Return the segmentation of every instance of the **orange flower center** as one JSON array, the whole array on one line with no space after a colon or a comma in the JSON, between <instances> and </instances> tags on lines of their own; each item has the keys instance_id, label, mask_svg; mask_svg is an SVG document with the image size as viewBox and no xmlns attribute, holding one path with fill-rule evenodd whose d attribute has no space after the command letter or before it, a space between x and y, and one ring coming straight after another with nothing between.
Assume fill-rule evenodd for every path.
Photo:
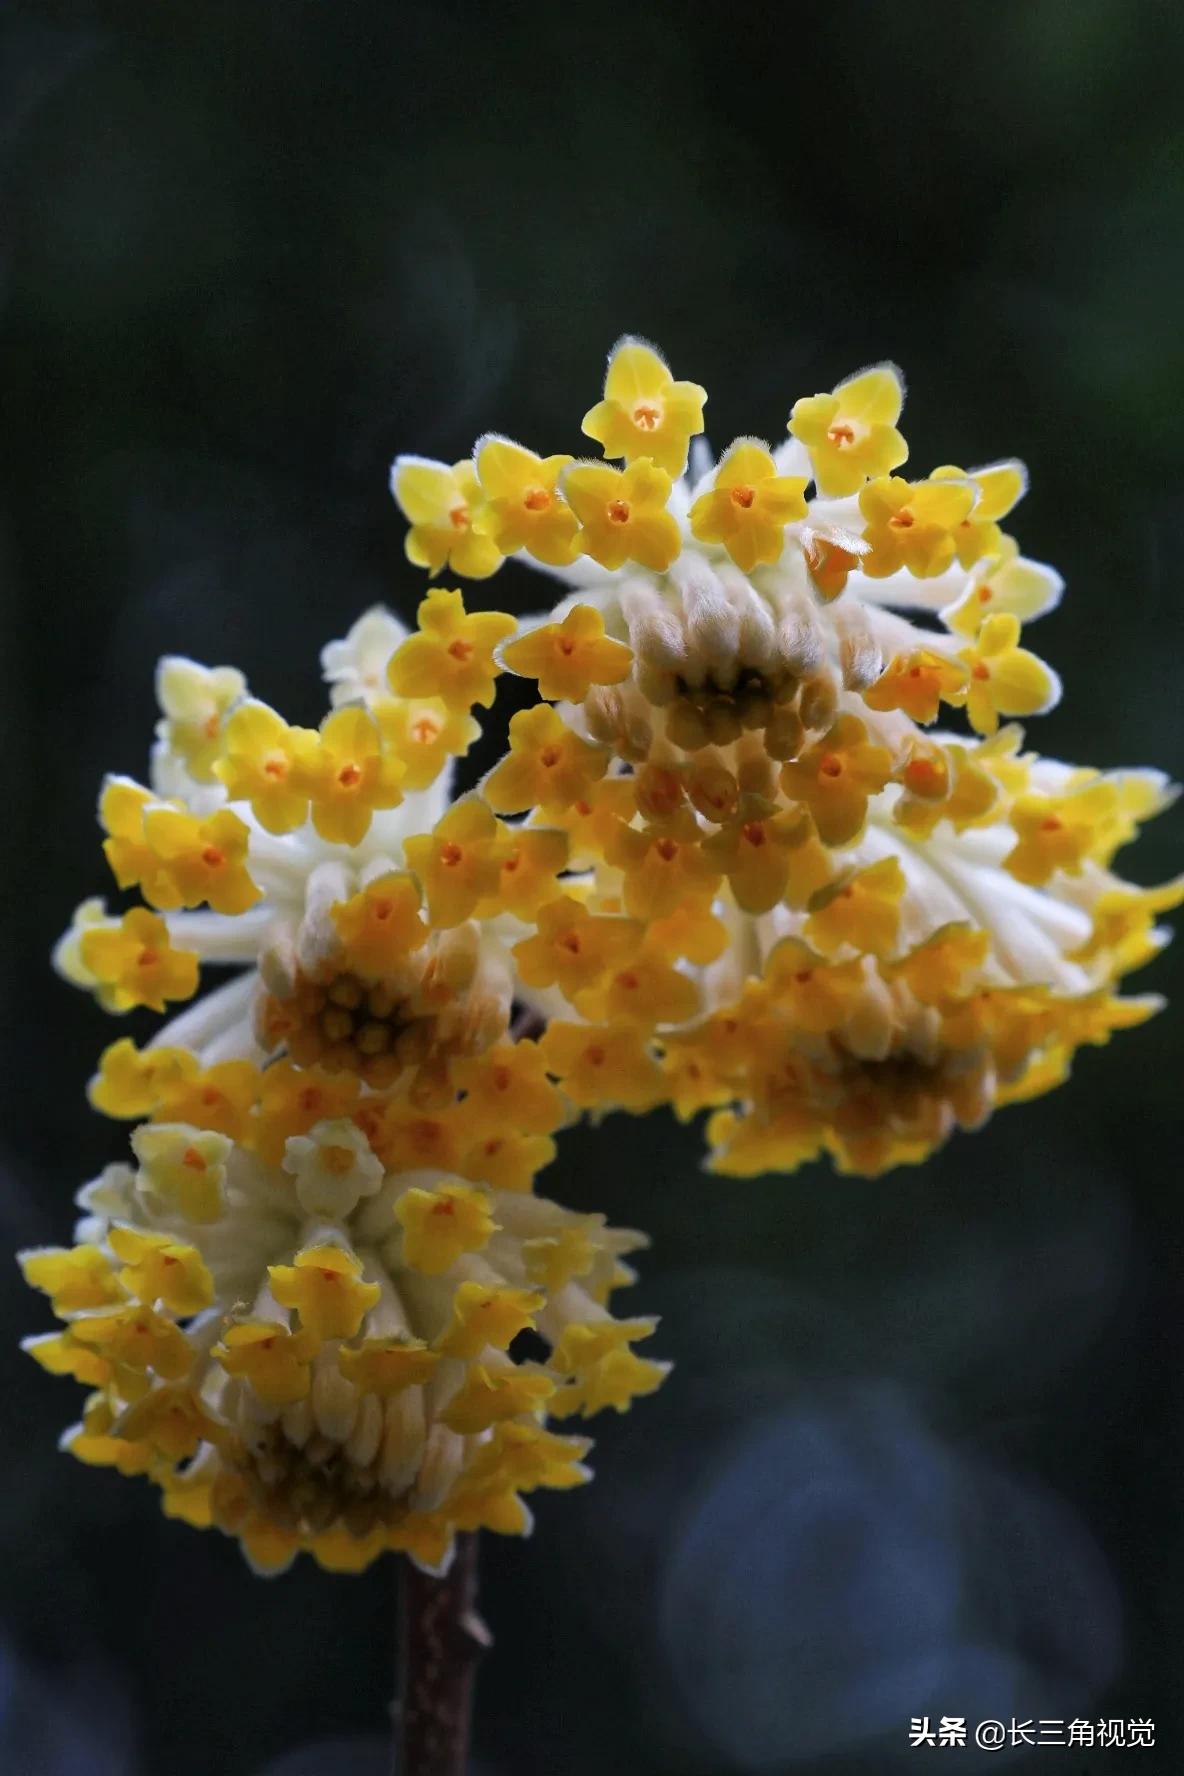
<instances>
[{"instance_id":1,"label":"orange flower center","mask_svg":"<svg viewBox=\"0 0 1184 1776\"><path fill-rule=\"evenodd\" d=\"M470 515L468 506L463 504L452 507L448 516L454 529L468 529L470 522Z\"/></svg>"},{"instance_id":2,"label":"orange flower center","mask_svg":"<svg viewBox=\"0 0 1184 1776\"><path fill-rule=\"evenodd\" d=\"M457 866L463 859L463 849L454 842L446 842L440 848L440 861L445 867L452 868Z\"/></svg>"},{"instance_id":3,"label":"orange flower center","mask_svg":"<svg viewBox=\"0 0 1184 1776\"><path fill-rule=\"evenodd\" d=\"M342 766L338 773L338 782L344 789L351 789L357 786L362 776L361 768L355 762L351 761Z\"/></svg>"},{"instance_id":4,"label":"orange flower center","mask_svg":"<svg viewBox=\"0 0 1184 1776\"><path fill-rule=\"evenodd\" d=\"M634 407L633 418L635 425L644 430L649 431L655 430L661 421L661 407L654 402L643 402Z\"/></svg>"},{"instance_id":5,"label":"orange flower center","mask_svg":"<svg viewBox=\"0 0 1184 1776\"><path fill-rule=\"evenodd\" d=\"M755 499L755 489L748 485L737 485L730 490L730 496L733 503L737 506L746 510L752 507Z\"/></svg>"},{"instance_id":6,"label":"orange flower center","mask_svg":"<svg viewBox=\"0 0 1184 1776\"><path fill-rule=\"evenodd\" d=\"M607 508L607 514L610 520L615 523L625 523L629 521L630 515L630 505L626 500L618 498L611 501Z\"/></svg>"},{"instance_id":7,"label":"orange flower center","mask_svg":"<svg viewBox=\"0 0 1184 1776\"><path fill-rule=\"evenodd\" d=\"M844 766L841 757L833 753L826 753L819 761L819 774L834 780L843 774Z\"/></svg>"},{"instance_id":8,"label":"orange flower center","mask_svg":"<svg viewBox=\"0 0 1184 1776\"><path fill-rule=\"evenodd\" d=\"M836 422L828 431L827 435L830 442L840 447L853 443L855 439L854 429L848 422Z\"/></svg>"},{"instance_id":9,"label":"orange flower center","mask_svg":"<svg viewBox=\"0 0 1184 1776\"><path fill-rule=\"evenodd\" d=\"M533 512L545 510L551 503L551 495L544 489L540 487L531 487L524 496L523 503L526 509Z\"/></svg>"}]
</instances>

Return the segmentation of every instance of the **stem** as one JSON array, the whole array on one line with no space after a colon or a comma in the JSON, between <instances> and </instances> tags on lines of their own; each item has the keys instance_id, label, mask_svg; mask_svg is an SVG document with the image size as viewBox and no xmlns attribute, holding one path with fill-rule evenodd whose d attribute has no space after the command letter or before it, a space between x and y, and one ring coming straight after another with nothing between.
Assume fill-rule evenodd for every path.
<instances>
[{"instance_id":1,"label":"stem","mask_svg":"<svg viewBox=\"0 0 1184 1776\"><path fill-rule=\"evenodd\" d=\"M467 1776L473 1687L478 1661L492 1639L477 1611L477 1534L458 1534L453 1563L444 1579L426 1575L404 1557L400 1567L399 1699L396 1710L396 1776Z\"/></svg>"}]
</instances>

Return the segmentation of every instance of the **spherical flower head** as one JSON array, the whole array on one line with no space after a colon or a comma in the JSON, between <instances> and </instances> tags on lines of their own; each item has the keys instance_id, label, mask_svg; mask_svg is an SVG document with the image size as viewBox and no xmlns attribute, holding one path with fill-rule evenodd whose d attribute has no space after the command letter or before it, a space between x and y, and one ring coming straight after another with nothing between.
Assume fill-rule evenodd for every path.
<instances>
[{"instance_id":1,"label":"spherical flower head","mask_svg":"<svg viewBox=\"0 0 1184 1776\"><path fill-rule=\"evenodd\" d=\"M608 387L586 426L626 468L568 462L552 484L579 521L572 557L555 564L565 595L499 651L499 663L536 679L545 705L515 715L507 754L480 786L494 812L567 837L566 864L513 909L524 925L510 946L517 993L551 1021L542 1051L568 1099L580 1109L641 1111L667 1100L684 1119L705 1111L713 1165L736 1174L796 1166L826 1153L843 1170L873 1172L921 1160L958 1128L977 1128L993 1108L1059 1085L1077 1048L1142 1020L1156 1001L1118 997L1119 980L1163 943L1157 919L1175 890L1136 891L1114 874L1114 854L1171 796L1159 773L1081 771L1028 753L1012 718L1042 714L1061 694L1056 674L1025 644L1024 627L1057 604L1063 588L1056 570L1026 559L1007 527L1028 484L1014 458L904 480L903 377L885 362L790 404L789 439L774 451L740 438L715 467L698 433L701 401L668 458L655 441L674 413L674 379L653 349L628 340L614 353ZM558 459L512 449L490 459L508 468L504 497L522 497Z\"/></svg>"},{"instance_id":2,"label":"spherical flower head","mask_svg":"<svg viewBox=\"0 0 1184 1776\"><path fill-rule=\"evenodd\" d=\"M63 1446L86 1462L149 1478L169 1515L235 1536L256 1571L278 1572L304 1549L329 1570L360 1570L386 1550L403 1551L431 1572L445 1569L458 1531L529 1532L528 1494L537 1487L565 1489L589 1479L586 1439L549 1429L545 1420L618 1409L660 1384L668 1366L633 1352L657 1321L615 1319L605 1303L628 1275L620 1259L642 1241L531 1193L407 1166L385 1147L394 1126L424 1114L397 1093L284 1138L280 1166L262 1156L255 1131L222 1147L220 1163L233 1182L209 1217L206 1202L160 1187L180 1141L199 1147L209 1136L144 1123L133 1140L140 1167L116 1167L82 1192L77 1245L22 1254L26 1281L47 1295L63 1329L26 1340L27 1350L49 1373L72 1376L94 1391ZM456 1150L497 1138L507 1107L531 1126L555 1126L557 1096L532 1045L507 1045L495 1062L468 1072L469 1094L434 1113ZM540 1358L518 1359L510 1348L524 1331L535 1333Z\"/></svg>"}]
</instances>

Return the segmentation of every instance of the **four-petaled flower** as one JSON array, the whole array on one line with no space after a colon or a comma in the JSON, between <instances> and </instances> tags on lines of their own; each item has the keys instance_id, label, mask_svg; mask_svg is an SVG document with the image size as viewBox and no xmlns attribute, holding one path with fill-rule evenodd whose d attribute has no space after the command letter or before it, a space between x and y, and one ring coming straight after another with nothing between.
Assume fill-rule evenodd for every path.
<instances>
[{"instance_id":1,"label":"four-petaled flower","mask_svg":"<svg viewBox=\"0 0 1184 1776\"><path fill-rule=\"evenodd\" d=\"M786 525L806 516L805 477L782 476L766 446L755 439L736 440L721 459L711 488L696 499L689 514L692 533L701 542L723 545L737 566L748 573L760 564L777 562L783 551Z\"/></svg>"},{"instance_id":2,"label":"four-petaled flower","mask_svg":"<svg viewBox=\"0 0 1184 1776\"><path fill-rule=\"evenodd\" d=\"M447 565L460 575L473 579L488 578L502 564L502 550L474 524L483 498L474 463L466 459L453 465L414 456L400 456L391 470L391 492L410 524L405 544L406 555L413 564L438 575Z\"/></svg>"},{"instance_id":3,"label":"four-petaled flower","mask_svg":"<svg viewBox=\"0 0 1184 1776\"><path fill-rule=\"evenodd\" d=\"M645 456L672 477L684 472L690 439L702 431L706 391L696 383L675 380L661 355L646 342L626 336L619 341L610 355L603 399L584 416L582 431L602 445L606 458L622 458L629 462Z\"/></svg>"}]
</instances>

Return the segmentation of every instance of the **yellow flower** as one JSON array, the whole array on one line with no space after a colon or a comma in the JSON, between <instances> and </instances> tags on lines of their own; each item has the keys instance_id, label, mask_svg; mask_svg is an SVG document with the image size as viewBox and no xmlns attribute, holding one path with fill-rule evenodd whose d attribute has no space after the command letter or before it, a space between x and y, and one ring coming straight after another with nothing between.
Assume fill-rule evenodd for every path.
<instances>
[{"instance_id":1,"label":"yellow flower","mask_svg":"<svg viewBox=\"0 0 1184 1776\"><path fill-rule=\"evenodd\" d=\"M1099 779L1060 796L1034 794L1022 796L1011 806L1008 816L1018 841L1004 859L1004 866L1015 878L1032 886L1043 886L1058 869L1079 876L1086 859L1096 854L1100 833L1113 815L1117 797L1114 785Z\"/></svg>"},{"instance_id":2,"label":"yellow flower","mask_svg":"<svg viewBox=\"0 0 1184 1776\"><path fill-rule=\"evenodd\" d=\"M999 801L999 786L969 748L951 742L939 750L915 747L898 773L904 792L893 808L893 819L915 837L927 838L942 819L947 819L959 831L988 819Z\"/></svg>"},{"instance_id":3,"label":"yellow flower","mask_svg":"<svg viewBox=\"0 0 1184 1776\"><path fill-rule=\"evenodd\" d=\"M122 1441L147 1443L155 1454L171 1462L191 1460L202 1443L221 1440L221 1431L206 1411L190 1386L174 1384L155 1388L123 1413L113 1428Z\"/></svg>"},{"instance_id":4,"label":"yellow flower","mask_svg":"<svg viewBox=\"0 0 1184 1776\"><path fill-rule=\"evenodd\" d=\"M905 393L900 372L889 362L870 368L840 382L831 393L798 399L792 410L788 431L808 448L818 492L827 497L841 497L857 493L867 479L886 475L908 458L908 446L897 428Z\"/></svg>"},{"instance_id":5,"label":"yellow flower","mask_svg":"<svg viewBox=\"0 0 1184 1776\"><path fill-rule=\"evenodd\" d=\"M565 1094L578 1106L586 1109L615 1107L637 1112L651 1108L662 1097L662 1073L646 1048L644 1036L631 1024L593 1025L551 1019L538 1045L548 1071L560 1080Z\"/></svg>"},{"instance_id":6,"label":"yellow flower","mask_svg":"<svg viewBox=\"0 0 1184 1776\"><path fill-rule=\"evenodd\" d=\"M273 1294L279 1305L299 1311L302 1326L317 1339L355 1337L366 1314L379 1301L380 1285L361 1281L362 1263L353 1252L332 1244L307 1247L296 1254L293 1266L272 1265L267 1268Z\"/></svg>"},{"instance_id":7,"label":"yellow flower","mask_svg":"<svg viewBox=\"0 0 1184 1776\"><path fill-rule=\"evenodd\" d=\"M120 889L143 884L146 895L155 904L176 906L179 902L166 870L144 837L144 816L154 799L149 791L129 778L109 774L104 780L99 803L99 820L107 836L103 844L104 855Z\"/></svg>"},{"instance_id":8,"label":"yellow flower","mask_svg":"<svg viewBox=\"0 0 1184 1776\"><path fill-rule=\"evenodd\" d=\"M414 878L406 872L390 871L374 879L347 901L334 904L329 911L343 946L342 966L367 984L395 976L408 955L424 945L429 931L420 916L421 895Z\"/></svg>"},{"instance_id":9,"label":"yellow flower","mask_svg":"<svg viewBox=\"0 0 1184 1776\"><path fill-rule=\"evenodd\" d=\"M703 856L725 873L737 904L748 914L765 913L783 899L790 884L794 852L810 838L811 827L795 808L775 811L772 804L748 797L743 799L734 819L704 841Z\"/></svg>"},{"instance_id":10,"label":"yellow flower","mask_svg":"<svg viewBox=\"0 0 1184 1776\"><path fill-rule=\"evenodd\" d=\"M234 1140L244 1140L247 1134L260 1088L260 1073L253 1064L244 1060L230 1060L198 1071L162 1079L158 1104L154 1114L159 1122L191 1124L196 1128L218 1132ZM132 1144L140 1137L138 1130Z\"/></svg>"},{"instance_id":11,"label":"yellow flower","mask_svg":"<svg viewBox=\"0 0 1184 1776\"><path fill-rule=\"evenodd\" d=\"M168 656L160 660L156 676L156 695L164 716L156 731L162 744L183 763L190 777L201 783L213 783L223 727L227 714L248 691L243 673L232 667L207 668L183 657Z\"/></svg>"},{"instance_id":12,"label":"yellow flower","mask_svg":"<svg viewBox=\"0 0 1184 1776\"><path fill-rule=\"evenodd\" d=\"M53 1310L59 1316L116 1304L124 1299L124 1290L106 1255L95 1245L82 1244L69 1249L48 1247L30 1249L18 1254L18 1260L26 1282L49 1296Z\"/></svg>"},{"instance_id":13,"label":"yellow flower","mask_svg":"<svg viewBox=\"0 0 1184 1776\"><path fill-rule=\"evenodd\" d=\"M617 1321L607 1318L589 1323L572 1322L567 1328L552 1357L553 1367L574 1378L566 1382L548 1408L553 1416L566 1416L579 1410L586 1417L609 1407L623 1413L635 1397L653 1392L667 1376L672 1365L641 1359L628 1347L633 1341L650 1336L656 1328L657 1320Z\"/></svg>"},{"instance_id":14,"label":"yellow flower","mask_svg":"<svg viewBox=\"0 0 1184 1776\"><path fill-rule=\"evenodd\" d=\"M965 480L925 480L911 484L902 478L883 476L869 482L859 495L860 509L867 523L863 535L870 551L861 560L862 571L872 577L885 577L903 568L917 577L931 577L944 571L955 559L958 527L969 515L977 497L973 484Z\"/></svg>"},{"instance_id":15,"label":"yellow flower","mask_svg":"<svg viewBox=\"0 0 1184 1776\"><path fill-rule=\"evenodd\" d=\"M892 771L892 756L886 748L869 740L866 726L855 716L842 714L821 739L781 769L780 782L786 795L809 808L822 843L833 846L847 844L857 837L866 819L869 797L883 789Z\"/></svg>"},{"instance_id":16,"label":"yellow flower","mask_svg":"<svg viewBox=\"0 0 1184 1776\"><path fill-rule=\"evenodd\" d=\"M148 881L144 885L145 897L164 907L194 907L206 901L215 912L233 916L245 911L261 898L261 891L251 878L247 866L249 834L245 823L225 808L202 819L170 806L156 805L145 810L143 824L144 838L166 874L172 891L164 896L151 893Z\"/></svg>"},{"instance_id":17,"label":"yellow flower","mask_svg":"<svg viewBox=\"0 0 1184 1776\"><path fill-rule=\"evenodd\" d=\"M319 1347L319 1338L306 1327L294 1332L279 1322L263 1319L235 1321L227 1327L213 1353L229 1375L245 1377L262 1402L271 1406L287 1405L308 1397L311 1385L311 1363Z\"/></svg>"},{"instance_id":18,"label":"yellow flower","mask_svg":"<svg viewBox=\"0 0 1184 1776\"><path fill-rule=\"evenodd\" d=\"M711 489L697 497L690 509L691 533L701 542L722 544L738 567L747 574L762 563L775 563L783 553L785 525L806 516L805 479L780 475L772 456L762 443L751 439L736 439L720 460Z\"/></svg>"},{"instance_id":19,"label":"yellow flower","mask_svg":"<svg viewBox=\"0 0 1184 1776\"><path fill-rule=\"evenodd\" d=\"M582 1015L593 1021L609 1023L624 1022L652 1030L656 1024L683 1024L698 1014L701 992L694 981L651 948L610 971L576 996L570 993Z\"/></svg>"},{"instance_id":20,"label":"yellow flower","mask_svg":"<svg viewBox=\"0 0 1184 1776\"><path fill-rule=\"evenodd\" d=\"M526 985L539 989L555 986L569 999L598 982L607 970L621 963L638 949L644 930L639 919L593 916L581 902L566 894L540 910L536 934L513 947L520 977Z\"/></svg>"},{"instance_id":21,"label":"yellow flower","mask_svg":"<svg viewBox=\"0 0 1184 1776\"><path fill-rule=\"evenodd\" d=\"M179 1123L155 1123L135 1129L131 1141L145 1185L185 1219L200 1224L214 1221L222 1214L226 1164L232 1143L226 1134Z\"/></svg>"},{"instance_id":22,"label":"yellow flower","mask_svg":"<svg viewBox=\"0 0 1184 1776\"><path fill-rule=\"evenodd\" d=\"M177 1380L188 1373L193 1362L194 1352L183 1332L172 1320L143 1304L130 1304L110 1312L102 1311L72 1320L72 1332L76 1338L100 1351L108 1360L136 1374L154 1373L166 1380Z\"/></svg>"},{"instance_id":23,"label":"yellow flower","mask_svg":"<svg viewBox=\"0 0 1184 1776\"><path fill-rule=\"evenodd\" d=\"M549 815L567 808L585 796L604 774L610 757L607 751L577 736L551 705L540 704L515 714L509 725L509 753L484 781L481 791L490 807L502 815L537 808Z\"/></svg>"},{"instance_id":24,"label":"yellow flower","mask_svg":"<svg viewBox=\"0 0 1184 1776\"><path fill-rule=\"evenodd\" d=\"M951 922L940 927L898 961L881 963L881 971L886 978L903 980L915 997L924 1005L938 1005L963 991L968 978L982 968L990 947L989 934L965 923Z\"/></svg>"},{"instance_id":25,"label":"yellow flower","mask_svg":"<svg viewBox=\"0 0 1184 1776\"><path fill-rule=\"evenodd\" d=\"M1033 620L1056 606L1063 590L1062 577L1046 565L1015 557L1014 553L984 563L962 596L940 613L948 627L967 638L974 638L987 617L998 612L1014 614L1022 623Z\"/></svg>"},{"instance_id":26,"label":"yellow flower","mask_svg":"<svg viewBox=\"0 0 1184 1776\"><path fill-rule=\"evenodd\" d=\"M440 1361L440 1356L419 1339L374 1337L365 1339L357 1346L342 1345L338 1360L341 1374L362 1392L375 1394L385 1398L430 1381Z\"/></svg>"},{"instance_id":27,"label":"yellow flower","mask_svg":"<svg viewBox=\"0 0 1184 1776\"><path fill-rule=\"evenodd\" d=\"M163 1013L167 1001L188 999L198 989L198 959L193 952L173 948L164 919L144 908L133 908L119 920L93 924L82 933L79 949L82 963L96 984L100 1000L109 1009L120 1013L138 1005Z\"/></svg>"},{"instance_id":28,"label":"yellow flower","mask_svg":"<svg viewBox=\"0 0 1184 1776\"><path fill-rule=\"evenodd\" d=\"M1113 974L1118 976L1143 966L1160 951L1169 939L1168 930L1155 926L1158 915L1184 904L1184 876L1150 889L1124 887L1109 890L1100 895L1094 907L1090 937L1072 956L1073 960L1088 962L1107 952L1111 953Z\"/></svg>"},{"instance_id":29,"label":"yellow flower","mask_svg":"<svg viewBox=\"0 0 1184 1776\"><path fill-rule=\"evenodd\" d=\"M763 978L779 1015L788 1019L793 1028L825 1035L839 1028L865 991L861 962L832 963L797 938L785 938L775 945L767 958Z\"/></svg>"},{"instance_id":30,"label":"yellow flower","mask_svg":"<svg viewBox=\"0 0 1184 1776\"><path fill-rule=\"evenodd\" d=\"M260 1081L258 1115L254 1133L254 1143L260 1158L268 1164L280 1164L289 1138L307 1134L317 1123L352 1115L359 1097L359 1080L350 1073L330 1073L318 1067L300 1067L287 1060L279 1060L266 1068Z\"/></svg>"},{"instance_id":31,"label":"yellow flower","mask_svg":"<svg viewBox=\"0 0 1184 1776\"><path fill-rule=\"evenodd\" d=\"M466 1118L476 1118L480 1126L492 1129L510 1129L536 1135L550 1135L566 1120L562 1097L548 1079L537 1043L527 1040L500 1043L481 1056L457 1063L454 1076L463 1093Z\"/></svg>"},{"instance_id":32,"label":"yellow flower","mask_svg":"<svg viewBox=\"0 0 1184 1776\"><path fill-rule=\"evenodd\" d=\"M373 715L363 706L351 705L335 709L323 722L316 751L306 773L315 831L326 841L353 846L359 844L369 830L374 810L397 807L402 799L401 786L404 770L401 760L383 749L381 734Z\"/></svg>"},{"instance_id":33,"label":"yellow flower","mask_svg":"<svg viewBox=\"0 0 1184 1776\"><path fill-rule=\"evenodd\" d=\"M303 823L308 814L309 782L316 757L318 737L314 731L290 727L263 702L251 700L238 705L226 724L220 753L211 768L232 799L247 800L258 822L268 831L277 834L291 831Z\"/></svg>"},{"instance_id":34,"label":"yellow flower","mask_svg":"<svg viewBox=\"0 0 1184 1776\"><path fill-rule=\"evenodd\" d=\"M618 820L607 840L604 851L606 862L624 873L624 908L633 917L647 920L668 918L687 902L709 901L718 889L724 868L709 855L695 819L684 811L669 820L636 829Z\"/></svg>"},{"instance_id":35,"label":"yellow flower","mask_svg":"<svg viewBox=\"0 0 1184 1776\"><path fill-rule=\"evenodd\" d=\"M506 1286L491 1286L475 1281L459 1283L453 1298L451 1323L435 1342L435 1349L443 1356L468 1360L479 1357L488 1346L505 1352L519 1332L535 1326L537 1314L544 1305L546 1297L542 1293Z\"/></svg>"},{"instance_id":36,"label":"yellow flower","mask_svg":"<svg viewBox=\"0 0 1184 1776\"><path fill-rule=\"evenodd\" d=\"M544 624L509 644L502 652L503 663L512 672L537 680L541 698L581 702L592 685L616 685L627 679L632 668L632 650L625 644L606 636L602 616L590 606L577 603L559 623Z\"/></svg>"},{"instance_id":37,"label":"yellow flower","mask_svg":"<svg viewBox=\"0 0 1184 1776\"><path fill-rule=\"evenodd\" d=\"M516 629L515 619L502 612L489 611L466 612L461 592L432 587L418 608L418 632L408 637L393 654L388 666L388 683L397 696L414 699L439 697L448 709L465 713L476 703L488 708L494 700L494 681L500 670L494 658L494 649Z\"/></svg>"},{"instance_id":38,"label":"yellow flower","mask_svg":"<svg viewBox=\"0 0 1184 1776\"><path fill-rule=\"evenodd\" d=\"M847 945L878 957L887 957L895 946L900 920L900 902L907 884L897 858L889 857L842 879L816 896L805 929L807 938L827 955Z\"/></svg>"},{"instance_id":39,"label":"yellow flower","mask_svg":"<svg viewBox=\"0 0 1184 1776\"><path fill-rule=\"evenodd\" d=\"M192 1315L211 1305L214 1298L213 1281L209 1270L197 1249L160 1233L113 1225L109 1235L111 1250L125 1263L119 1277L123 1287L140 1301L151 1306L159 1301L169 1312L182 1316Z\"/></svg>"},{"instance_id":40,"label":"yellow flower","mask_svg":"<svg viewBox=\"0 0 1184 1776\"><path fill-rule=\"evenodd\" d=\"M475 526L483 497L472 461L464 460L453 465L413 456L400 456L391 471L391 492L411 526L404 545L407 557L415 565L437 575L446 565L462 576L473 579L489 577L501 565L502 553L493 541Z\"/></svg>"},{"instance_id":41,"label":"yellow flower","mask_svg":"<svg viewBox=\"0 0 1184 1776\"><path fill-rule=\"evenodd\" d=\"M88 1085L88 1098L95 1109L112 1118L129 1119L151 1115L159 1102L163 1084L198 1072L198 1062L188 1050L164 1046L138 1050L131 1038L121 1038L103 1050L98 1071Z\"/></svg>"},{"instance_id":42,"label":"yellow flower","mask_svg":"<svg viewBox=\"0 0 1184 1776\"><path fill-rule=\"evenodd\" d=\"M407 861L418 877L427 896L429 920L434 928L450 928L469 918L480 901L498 896L502 863L502 828L486 804L476 796L467 796L452 806L431 833L407 839L404 848Z\"/></svg>"},{"instance_id":43,"label":"yellow flower","mask_svg":"<svg viewBox=\"0 0 1184 1776\"><path fill-rule=\"evenodd\" d=\"M555 1389L555 1381L543 1372L524 1365L493 1368L473 1363L468 1369L464 1383L440 1415L442 1422L462 1435L476 1435L505 1420L517 1418L525 1414L542 1412Z\"/></svg>"},{"instance_id":44,"label":"yellow flower","mask_svg":"<svg viewBox=\"0 0 1184 1776\"><path fill-rule=\"evenodd\" d=\"M584 433L602 445L606 457L632 461L647 456L671 477L681 475L686 465L690 438L702 432L706 390L694 383L675 380L660 354L646 342L626 336L619 341L610 355L603 399L586 414L581 426Z\"/></svg>"},{"instance_id":45,"label":"yellow flower","mask_svg":"<svg viewBox=\"0 0 1184 1776\"><path fill-rule=\"evenodd\" d=\"M485 1190L459 1185L446 1185L434 1190L412 1187L395 1204L395 1215L403 1230L404 1260L411 1268L431 1277L444 1274L463 1253L479 1251L486 1245L496 1229L490 1207L490 1198Z\"/></svg>"},{"instance_id":46,"label":"yellow flower","mask_svg":"<svg viewBox=\"0 0 1184 1776\"><path fill-rule=\"evenodd\" d=\"M569 843L567 834L558 828L518 826L503 828L499 887L487 910L492 910L494 905L524 920L532 920L540 908L558 894L557 877L569 864Z\"/></svg>"},{"instance_id":47,"label":"yellow flower","mask_svg":"<svg viewBox=\"0 0 1184 1776\"><path fill-rule=\"evenodd\" d=\"M646 456L622 470L594 463L576 463L564 472L563 490L582 525L578 540L581 550L607 569L618 569L631 560L660 573L679 555L681 544L679 525L666 507L672 485L670 475Z\"/></svg>"},{"instance_id":48,"label":"yellow flower","mask_svg":"<svg viewBox=\"0 0 1184 1776\"><path fill-rule=\"evenodd\" d=\"M513 1128L506 1127L496 1133L487 1131L476 1141L465 1147L455 1167L462 1177L496 1190L524 1193L532 1189L536 1174L553 1160L557 1151L556 1143L549 1136L524 1134Z\"/></svg>"},{"instance_id":49,"label":"yellow flower","mask_svg":"<svg viewBox=\"0 0 1184 1776\"><path fill-rule=\"evenodd\" d=\"M112 1379L113 1367L106 1359L65 1331L31 1336L21 1340L20 1348L34 1359L48 1374L68 1376L89 1387L103 1387Z\"/></svg>"},{"instance_id":50,"label":"yellow flower","mask_svg":"<svg viewBox=\"0 0 1184 1776\"><path fill-rule=\"evenodd\" d=\"M915 721L928 725L936 719L942 698L948 701L965 688L967 673L961 665L930 649L922 647L894 656L880 678L862 693L868 707L878 712L902 709Z\"/></svg>"},{"instance_id":51,"label":"yellow flower","mask_svg":"<svg viewBox=\"0 0 1184 1776\"><path fill-rule=\"evenodd\" d=\"M963 567L969 567L986 555L999 555L1006 545L998 520L1010 512L1026 492L1028 483L1027 471L1022 462L1012 459L967 472L949 465L933 470L932 480L951 479L972 482L979 493L971 514L961 521L956 539L958 560Z\"/></svg>"},{"instance_id":52,"label":"yellow flower","mask_svg":"<svg viewBox=\"0 0 1184 1776\"><path fill-rule=\"evenodd\" d=\"M960 654L969 674L965 696L968 719L977 733L991 735L997 730L1000 716L1026 716L1047 711L1059 699L1060 685L1055 673L1036 655L1018 646L1020 621L1011 613L999 613L986 618L973 645Z\"/></svg>"},{"instance_id":53,"label":"yellow flower","mask_svg":"<svg viewBox=\"0 0 1184 1776\"><path fill-rule=\"evenodd\" d=\"M450 708L443 698L433 696L419 698L383 697L371 705L386 750L400 759L406 769L402 787L408 792L420 791L434 783L450 757L463 757L481 734L480 727L466 710Z\"/></svg>"},{"instance_id":54,"label":"yellow flower","mask_svg":"<svg viewBox=\"0 0 1184 1776\"><path fill-rule=\"evenodd\" d=\"M475 467L485 503L476 519L477 528L491 539L503 556L524 550L550 566L565 566L574 561L578 552L575 541L579 523L557 488L561 472L573 460L569 454L544 457L497 435L486 435L475 447Z\"/></svg>"}]
</instances>

